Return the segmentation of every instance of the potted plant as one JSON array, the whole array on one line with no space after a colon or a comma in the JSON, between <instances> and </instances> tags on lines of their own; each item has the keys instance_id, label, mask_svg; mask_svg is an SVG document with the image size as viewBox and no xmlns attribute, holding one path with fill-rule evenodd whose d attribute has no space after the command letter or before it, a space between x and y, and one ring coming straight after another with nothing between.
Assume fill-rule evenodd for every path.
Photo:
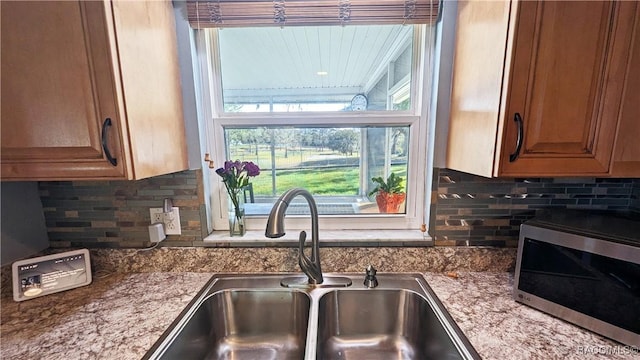
<instances>
[{"instance_id":1,"label":"potted plant","mask_svg":"<svg viewBox=\"0 0 640 360\"><path fill-rule=\"evenodd\" d=\"M376 194L376 202L381 213L398 213L400 206L405 200L406 194L402 185L403 178L394 174L396 173L391 173L385 181L382 177L373 177L372 181L378 185L369 193L369 196Z\"/></svg>"}]
</instances>

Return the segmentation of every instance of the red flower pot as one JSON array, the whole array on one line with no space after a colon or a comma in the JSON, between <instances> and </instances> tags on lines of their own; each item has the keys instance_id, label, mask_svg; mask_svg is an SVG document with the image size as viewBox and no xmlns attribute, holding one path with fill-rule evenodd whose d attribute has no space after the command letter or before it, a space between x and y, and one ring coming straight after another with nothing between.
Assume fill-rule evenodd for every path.
<instances>
[{"instance_id":1,"label":"red flower pot","mask_svg":"<svg viewBox=\"0 0 640 360\"><path fill-rule=\"evenodd\" d=\"M401 204L405 201L406 195L405 193L388 193L380 190L376 196L376 201L380 213L398 213Z\"/></svg>"}]
</instances>

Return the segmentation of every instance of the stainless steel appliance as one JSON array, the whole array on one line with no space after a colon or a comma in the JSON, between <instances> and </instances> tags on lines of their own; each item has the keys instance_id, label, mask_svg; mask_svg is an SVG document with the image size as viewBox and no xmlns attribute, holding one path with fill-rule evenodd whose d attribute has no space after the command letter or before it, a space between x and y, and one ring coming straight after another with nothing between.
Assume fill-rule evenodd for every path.
<instances>
[{"instance_id":1,"label":"stainless steel appliance","mask_svg":"<svg viewBox=\"0 0 640 360\"><path fill-rule=\"evenodd\" d=\"M515 300L627 345L640 347L640 216L632 213L598 213L575 210L559 210L543 214L521 225L513 296Z\"/></svg>"}]
</instances>

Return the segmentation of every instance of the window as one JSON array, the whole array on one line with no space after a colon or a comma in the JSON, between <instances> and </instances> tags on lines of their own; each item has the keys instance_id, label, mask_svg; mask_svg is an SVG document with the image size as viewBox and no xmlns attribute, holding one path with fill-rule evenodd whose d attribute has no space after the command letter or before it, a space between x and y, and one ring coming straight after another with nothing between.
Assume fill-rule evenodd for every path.
<instances>
[{"instance_id":1,"label":"window","mask_svg":"<svg viewBox=\"0 0 640 360\"><path fill-rule=\"evenodd\" d=\"M277 197L287 190L294 187L302 187L314 194L320 215L330 215L381 214L373 197L370 193L375 187L371 177L383 177L392 172L406 180L407 172L408 144L409 126L341 127L310 128L305 127L274 127L224 128L226 158L255 162L262 170L261 175L252 180L251 194L254 201L245 205L247 215L268 215L271 208ZM397 213L406 214L405 208L401 206ZM307 206L302 206L301 211L308 214ZM407 181L403 181L401 185L404 189Z\"/></svg>"},{"instance_id":2,"label":"window","mask_svg":"<svg viewBox=\"0 0 640 360\"><path fill-rule=\"evenodd\" d=\"M253 202L246 205L248 229L263 230L266 216L277 197L291 187L304 187L312 193L318 204L322 228L347 229L420 229L425 203L427 103L431 96L423 90L429 88L430 66L427 56L433 47L431 25L350 25L346 26L319 26L205 29L200 34L206 47L206 78L210 80L211 118L209 134L214 159L218 165L226 159L253 161L262 168L261 176L252 179ZM406 200L397 213L381 213L370 193L374 188L373 177L387 177L391 172L403 178L402 186L406 191ZM222 230L227 227L225 186L212 173L214 228ZM293 204L287 214L304 214L307 207ZM308 226L307 222L293 219L288 227Z\"/></svg>"},{"instance_id":3,"label":"window","mask_svg":"<svg viewBox=\"0 0 640 360\"><path fill-rule=\"evenodd\" d=\"M413 45L413 26L393 25L364 26L341 26L242 28L223 29L211 35L218 38L222 91L225 112L308 112L312 111L393 110L394 102L410 101L409 91L411 81ZM364 95L365 104L352 104L355 95Z\"/></svg>"}]
</instances>

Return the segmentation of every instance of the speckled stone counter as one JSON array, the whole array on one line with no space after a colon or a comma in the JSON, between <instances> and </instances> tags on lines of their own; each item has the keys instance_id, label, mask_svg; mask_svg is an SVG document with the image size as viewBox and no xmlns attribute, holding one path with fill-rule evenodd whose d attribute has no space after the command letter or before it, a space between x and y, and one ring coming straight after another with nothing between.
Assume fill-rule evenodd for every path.
<instances>
[{"instance_id":1,"label":"speckled stone counter","mask_svg":"<svg viewBox=\"0 0 640 360\"><path fill-rule=\"evenodd\" d=\"M88 286L19 303L13 302L9 293L3 292L1 300L2 312L0 355L2 359L140 359L210 277L211 273L172 273L119 273L96 279ZM458 278L453 278L441 273L426 273L427 280L454 319L484 359L579 359L602 358L612 359L639 358L639 353L598 355L587 352L625 351L621 345L517 303L511 299L512 275L506 272L458 272Z\"/></svg>"},{"instance_id":2,"label":"speckled stone counter","mask_svg":"<svg viewBox=\"0 0 640 360\"><path fill-rule=\"evenodd\" d=\"M29 359L63 360L90 359L140 359L186 306L212 275L205 273L145 273L141 274L114 274L107 277L94 279L93 283L87 286L18 303L14 302L11 294L2 293L0 359Z\"/></svg>"},{"instance_id":3,"label":"speckled stone counter","mask_svg":"<svg viewBox=\"0 0 640 360\"><path fill-rule=\"evenodd\" d=\"M425 276L429 284L469 340L484 359L510 360L525 359L640 359L640 349L625 346L516 302L510 297L513 286L513 274L505 272L500 273L480 272L459 272L456 279L440 273L427 273Z\"/></svg>"}]
</instances>

